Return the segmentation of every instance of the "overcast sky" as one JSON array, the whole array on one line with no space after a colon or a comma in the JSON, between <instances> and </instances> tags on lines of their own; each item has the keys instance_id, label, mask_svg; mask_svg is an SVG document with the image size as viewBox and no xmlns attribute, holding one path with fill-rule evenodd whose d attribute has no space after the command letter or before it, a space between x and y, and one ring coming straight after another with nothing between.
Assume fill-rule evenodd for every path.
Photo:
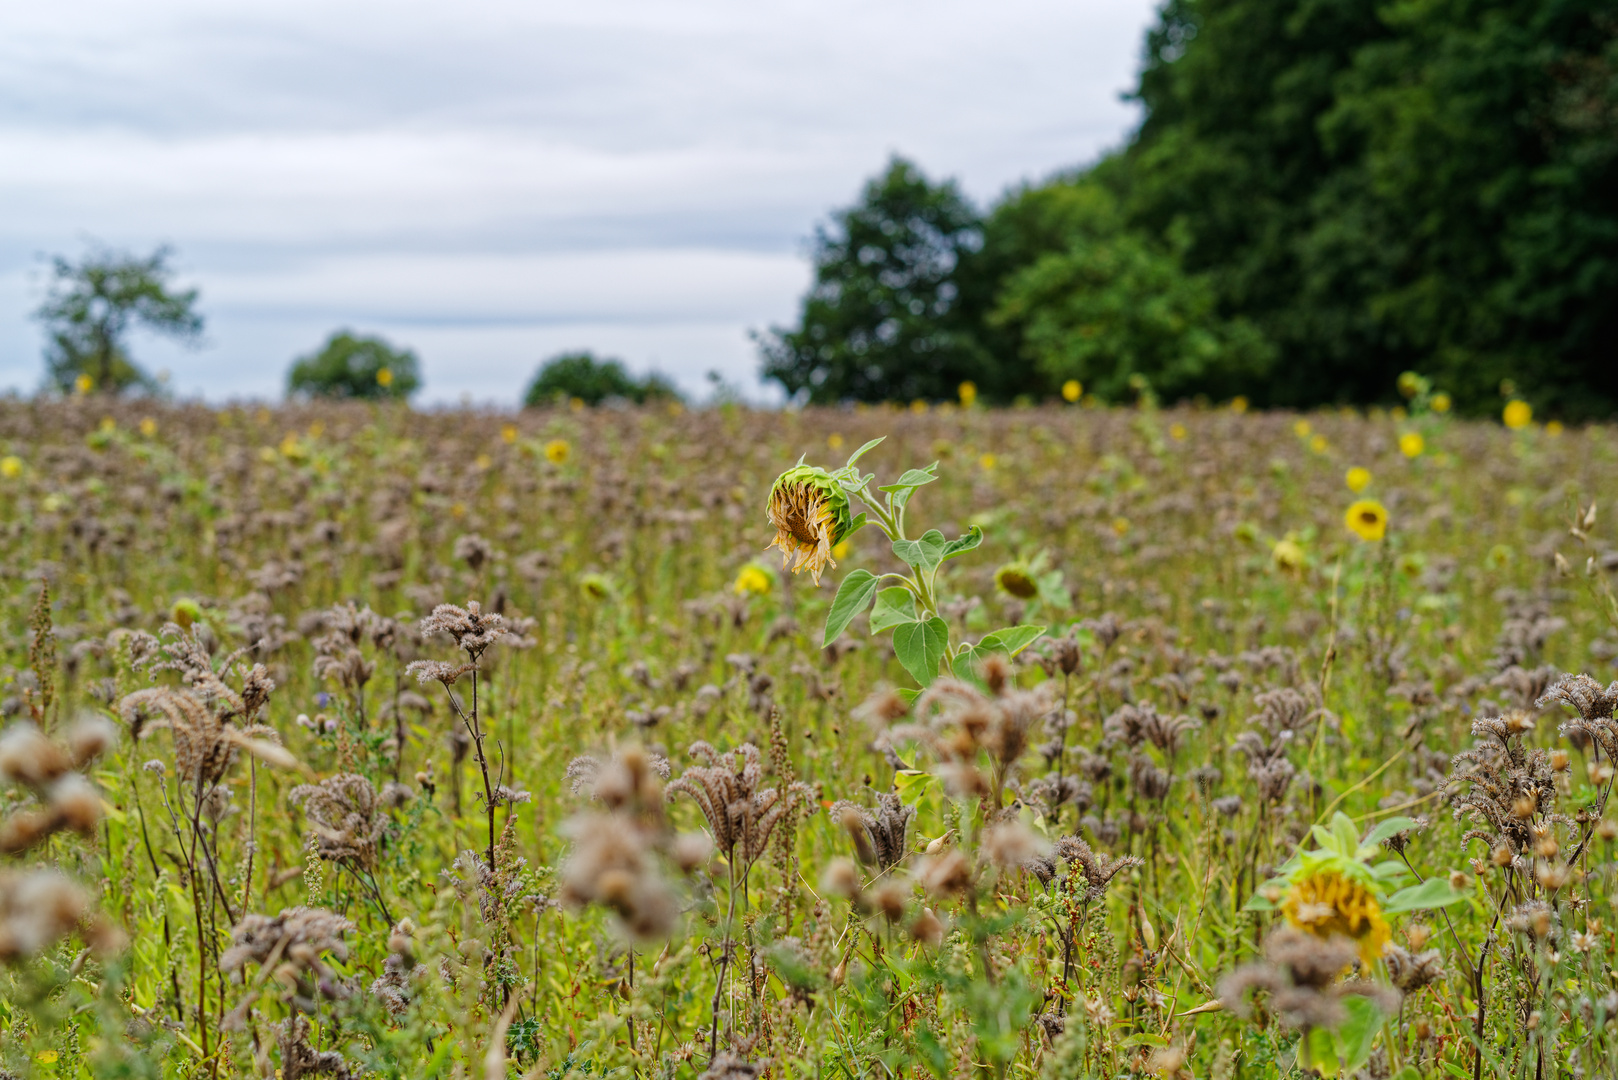
<instances>
[{"instance_id":1,"label":"overcast sky","mask_svg":"<svg viewBox=\"0 0 1618 1080\"><path fill-rule=\"evenodd\" d=\"M1125 137L1137 114L1119 95L1131 86L1152 0L599 0L568 4L519 0L414 3L401 0L58 0L0 8L0 387L32 391L41 382L41 330L28 316L46 288L46 254L78 255L90 239L140 252L170 242L185 283L201 287L208 341L195 351L137 338L136 358L170 373L177 392L215 399L281 396L287 365L339 326L381 334L422 356L426 401L514 402L540 360L558 350L588 347L667 374L699 394L709 369L762 397L749 330L790 321L809 278L805 238L896 151L986 202L1010 184L1090 160Z\"/></svg>"}]
</instances>

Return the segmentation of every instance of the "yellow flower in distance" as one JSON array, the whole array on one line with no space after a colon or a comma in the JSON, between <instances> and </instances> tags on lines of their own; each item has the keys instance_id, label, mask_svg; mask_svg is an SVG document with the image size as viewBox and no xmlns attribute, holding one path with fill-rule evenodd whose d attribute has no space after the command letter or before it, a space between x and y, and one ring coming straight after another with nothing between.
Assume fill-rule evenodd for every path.
<instances>
[{"instance_id":1,"label":"yellow flower in distance","mask_svg":"<svg viewBox=\"0 0 1618 1080\"><path fill-rule=\"evenodd\" d=\"M1338 935L1355 941L1367 968L1382 955L1391 934L1374 894L1367 886L1331 869L1323 869L1291 885L1280 907L1290 924L1325 941Z\"/></svg>"},{"instance_id":2,"label":"yellow flower in distance","mask_svg":"<svg viewBox=\"0 0 1618 1080\"><path fill-rule=\"evenodd\" d=\"M94 380L88 373L78 375L74 383L76 392L81 395L88 394L94 387Z\"/></svg>"},{"instance_id":3,"label":"yellow flower in distance","mask_svg":"<svg viewBox=\"0 0 1618 1080\"><path fill-rule=\"evenodd\" d=\"M773 577L769 571L754 563L747 563L739 572L733 586L733 590L737 595L762 594L769 592L773 584Z\"/></svg>"},{"instance_id":4,"label":"yellow flower in distance","mask_svg":"<svg viewBox=\"0 0 1618 1080\"><path fill-rule=\"evenodd\" d=\"M1421 434L1417 432L1408 432L1400 436L1399 447L1401 452L1407 459L1414 459L1422 455L1425 449L1425 443Z\"/></svg>"},{"instance_id":5,"label":"yellow flower in distance","mask_svg":"<svg viewBox=\"0 0 1618 1080\"><path fill-rule=\"evenodd\" d=\"M1231 400L1230 405L1231 411L1238 414L1243 414L1249 409L1249 400L1244 396L1239 395Z\"/></svg>"},{"instance_id":6,"label":"yellow flower in distance","mask_svg":"<svg viewBox=\"0 0 1618 1080\"><path fill-rule=\"evenodd\" d=\"M23 461L12 454L0 459L0 475L7 479L14 479L20 476L23 471Z\"/></svg>"},{"instance_id":7,"label":"yellow flower in distance","mask_svg":"<svg viewBox=\"0 0 1618 1080\"><path fill-rule=\"evenodd\" d=\"M377 370L376 379L378 385L385 389L391 386L394 380L394 375L390 368L384 367Z\"/></svg>"},{"instance_id":8,"label":"yellow flower in distance","mask_svg":"<svg viewBox=\"0 0 1618 1080\"><path fill-rule=\"evenodd\" d=\"M1554 420L1546 422L1545 429L1546 434L1552 437L1560 436L1564 431L1564 426L1560 421Z\"/></svg>"},{"instance_id":9,"label":"yellow flower in distance","mask_svg":"<svg viewBox=\"0 0 1618 1080\"><path fill-rule=\"evenodd\" d=\"M1349 507L1345 516L1345 525L1363 540L1370 541L1379 541L1385 538L1388 519L1387 511L1381 503L1374 500L1358 500Z\"/></svg>"},{"instance_id":10,"label":"yellow flower in distance","mask_svg":"<svg viewBox=\"0 0 1618 1080\"><path fill-rule=\"evenodd\" d=\"M1289 538L1283 538L1275 543L1272 549L1272 560L1278 569L1291 572L1303 570L1306 562L1306 554L1301 545Z\"/></svg>"},{"instance_id":11,"label":"yellow flower in distance","mask_svg":"<svg viewBox=\"0 0 1618 1080\"><path fill-rule=\"evenodd\" d=\"M140 421L138 426L142 437L151 438L157 434L158 428L157 422L152 417L145 417Z\"/></svg>"},{"instance_id":12,"label":"yellow flower in distance","mask_svg":"<svg viewBox=\"0 0 1618 1080\"><path fill-rule=\"evenodd\" d=\"M767 518L776 531L776 537L768 547L779 547L783 554L783 567L795 574L807 569L817 585L827 565L834 567L833 549L849 532L852 522L848 496L836 479L822 468L801 465L788 470L779 477L772 488L767 505Z\"/></svg>"},{"instance_id":13,"label":"yellow flower in distance","mask_svg":"<svg viewBox=\"0 0 1618 1080\"><path fill-rule=\"evenodd\" d=\"M552 439L545 444L544 451L545 456L551 463L559 465L566 463L571 455L571 446L565 439Z\"/></svg>"},{"instance_id":14,"label":"yellow flower in distance","mask_svg":"<svg viewBox=\"0 0 1618 1080\"><path fill-rule=\"evenodd\" d=\"M833 546L832 551L833 560L841 560L847 558L851 551L852 547L851 541L846 538Z\"/></svg>"},{"instance_id":15,"label":"yellow flower in distance","mask_svg":"<svg viewBox=\"0 0 1618 1080\"><path fill-rule=\"evenodd\" d=\"M993 453L985 453L979 458L979 463L982 468L986 470L993 470L998 465L998 457Z\"/></svg>"},{"instance_id":16,"label":"yellow flower in distance","mask_svg":"<svg viewBox=\"0 0 1618 1080\"><path fill-rule=\"evenodd\" d=\"M961 406L970 408L975 404L978 394L977 387L973 381L963 381L957 389Z\"/></svg>"},{"instance_id":17,"label":"yellow flower in distance","mask_svg":"<svg viewBox=\"0 0 1618 1080\"><path fill-rule=\"evenodd\" d=\"M1324 435L1316 434L1311 439L1309 445L1311 450L1316 453L1325 453L1329 446L1328 441Z\"/></svg>"},{"instance_id":18,"label":"yellow flower in distance","mask_svg":"<svg viewBox=\"0 0 1618 1080\"><path fill-rule=\"evenodd\" d=\"M1504 424L1508 429L1519 430L1527 427L1532 421L1533 411L1531 405L1525 401L1519 399L1510 401L1503 409L1502 418Z\"/></svg>"},{"instance_id":19,"label":"yellow flower in distance","mask_svg":"<svg viewBox=\"0 0 1618 1080\"><path fill-rule=\"evenodd\" d=\"M1358 466L1349 468L1345 475L1345 483L1351 491L1357 494L1365 490L1372 481L1372 474L1368 469Z\"/></svg>"},{"instance_id":20,"label":"yellow flower in distance","mask_svg":"<svg viewBox=\"0 0 1618 1080\"><path fill-rule=\"evenodd\" d=\"M501 430L501 437L503 442L509 445L515 443L519 435L518 428L513 424L505 424Z\"/></svg>"},{"instance_id":21,"label":"yellow flower in distance","mask_svg":"<svg viewBox=\"0 0 1618 1080\"><path fill-rule=\"evenodd\" d=\"M828 448L834 451L839 450L844 444L844 439L842 435L837 433L832 433L827 438L827 442Z\"/></svg>"},{"instance_id":22,"label":"yellow flower in distance","mask_svg":"<svg viewBox=\"0 0 1618 1080\"><path fill-rule=\"evenodd\" d=\"M1170 437L1177 441L1182 441L1186 439L1188 435L1188 430L1183 424L1176 422L1170 425L1169 431Z\"/></svg>"},{"instance_id":23,"label":"yellow flower in distance","mask_svg":"<svg viewBox=\"0 0 1618 1080\"><path fill-rule=\"evenodd\" d=\"M1077 380L1068 380L1063 384L1061 392L1064 399L1070 403L1075 403L1081 398L1083 391L1082 383Z\"/></svg>"},{"instance_id":24,"label":"yellow flower in distance","mask_svg":"<svg viewBox=\"0 0 1618 1080\"><path fill-rule=\"evenodd\" d=\"M1299 419L1293 424L1295 434L1301 438L1308 437L1312 432L1312 425L1307 419Z\"/></svg>"},{"instance_id":25,"label":"yellow flower in distance","mask_svg":"<svg viewBox=\"0 0 1618 1080\"><path fill-rule=\"evenodd\" d=\"M920 414L928 412L928 405L926 401L918 398L911 402L909 408L912 413Z\"/></svg>"},{"instance_id":26,"label":"yellow flower in distance","mask_svg":"<svg viewBox=\"0 0 1618 1080\"><path fill-rule=\"evenodd\" d=\"M1452 406L1452 399L1447 393L1441 392L1432 396L1429 403L1432 410L1437 413L1443 414L1449 412Z\"/></svg>"}]
</instances>

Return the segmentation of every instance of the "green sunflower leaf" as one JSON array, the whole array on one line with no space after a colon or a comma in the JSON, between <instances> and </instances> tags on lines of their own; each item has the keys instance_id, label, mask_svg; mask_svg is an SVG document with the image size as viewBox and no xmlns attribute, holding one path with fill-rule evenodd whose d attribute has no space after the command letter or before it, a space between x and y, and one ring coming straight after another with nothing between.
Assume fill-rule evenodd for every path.
<instances>
[{"instance_id":1,"label":"green sunflower leaf","mask_svg":"<svg viewBox=\"0 0 1618 1080\"><path fill-rule=\"evenodd\" d=\"M827 617L824 634L823 647L828 646L839 637L849 624L870 602L876 591L877 579L869 570L857 569L848 574L840 584Z\"/></svg>"}]
</instances>

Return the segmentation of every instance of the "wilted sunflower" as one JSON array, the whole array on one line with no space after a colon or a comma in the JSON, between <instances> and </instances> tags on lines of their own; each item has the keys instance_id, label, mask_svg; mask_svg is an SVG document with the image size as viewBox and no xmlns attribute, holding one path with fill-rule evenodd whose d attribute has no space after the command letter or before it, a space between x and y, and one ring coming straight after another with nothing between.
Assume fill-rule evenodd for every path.
<instances>
[{"instance_id":1,"label":"wilted sunflower","mask_svg":"<svg viewBox=\"0 0 1618 1080\"><path fill-rule=\"evenodd\" d=\"M848 496L834 477L823 468L800 465L784 472L773 485L767 507L767 517L778 532L770 547L779 547L783 552L783 566L796 574L807 568L817 584L827 566L835 566L832 550L850 530L851 518Z\"/></svg>"},{"instance_id":2,"label":"wilted sunflower","mask_svg":"<svg viewBox=\"0 0 1618 1080\"><path fill-rule=\"evenodd\" d=\"M1370 541L1380 541L1385 537L1388 519L1387 511L1381 503L1375 500L1362 499L1351 504L1345 516L1345 525L1363 540Z\"/></svg>"}]
</instances>

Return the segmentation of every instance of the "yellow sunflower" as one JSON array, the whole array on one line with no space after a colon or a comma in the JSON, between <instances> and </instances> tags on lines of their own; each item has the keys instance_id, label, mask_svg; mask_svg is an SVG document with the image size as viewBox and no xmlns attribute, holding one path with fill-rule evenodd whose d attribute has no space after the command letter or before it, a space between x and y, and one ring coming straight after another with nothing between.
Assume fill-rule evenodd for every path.
<instances>
[{"instance_id":1,"label":"yellow sunflower","mask_svg":"<svg viewBox=\"0 0 1618 1080\"><path fill-rule=\"evenodd\" d=\"M1377 500L1362 499L1351 504L1345 516L1345 525L1363 540L1370 541L1379 541L1385 538L1388 519L1387 509Z\"/></svg>"},{"instance_id":2,"label":"yellow sunflower","mask_svg":"<svg viewBox=\"0 0 1618 1080\"><path fill-rule=\"evenodd\" d=\"M851 518L848 498L838 482L824 469L800 465L782 474L772 488L767 507L768 519L777 532L769 547L779 547L783 553L783 567L795 574L807 569L818 586L821 575L828 566L835 567L832 550L850 530Z\"/></svg>"},{"instance_id":3,"label":"yellow sunflower","mask_svg":"<svg viewBox=\"0 0 1618 1080\"><path fill-rule=\"evenodd\" d=\"M1291 925L1324 940L1341 935L1355 941L1367 968L1381 956L1391 934L1374 893L1367 886L1331 869L1322 869L1292 884L1281 904L1283 913Z\"/></svg>"}]
</instances>

